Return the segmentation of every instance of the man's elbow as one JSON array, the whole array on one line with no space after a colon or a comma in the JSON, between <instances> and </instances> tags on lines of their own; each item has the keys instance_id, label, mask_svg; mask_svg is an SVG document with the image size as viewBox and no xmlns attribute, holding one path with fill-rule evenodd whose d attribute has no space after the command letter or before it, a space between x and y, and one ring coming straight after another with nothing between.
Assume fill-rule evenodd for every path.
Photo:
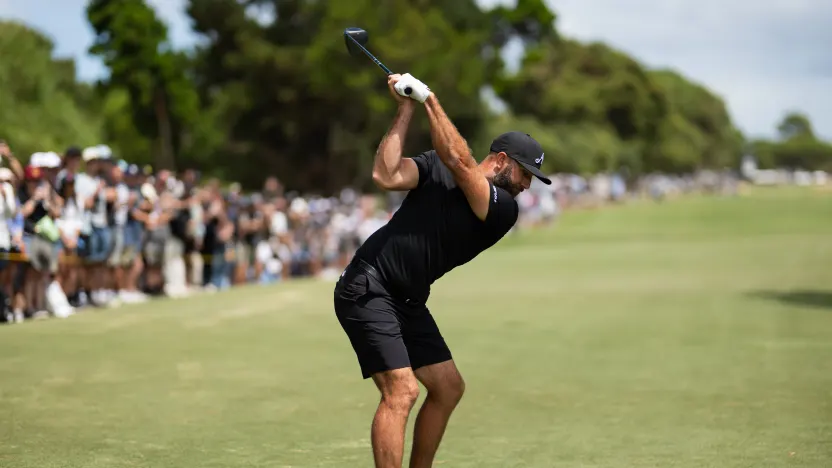
<instances>
[{"instance_id":1,"label":"man's elbow","mask_svg":"<svg viewBox=\"0 0 832 468\"><path fill-rule=\"evenodd\" d=\"M391 190L395 188L395 184L394 177L388 174L384 174L377 171L373 171L372 177L375 185L379 188L383 190Z\"/></svg>"}]
</instances>

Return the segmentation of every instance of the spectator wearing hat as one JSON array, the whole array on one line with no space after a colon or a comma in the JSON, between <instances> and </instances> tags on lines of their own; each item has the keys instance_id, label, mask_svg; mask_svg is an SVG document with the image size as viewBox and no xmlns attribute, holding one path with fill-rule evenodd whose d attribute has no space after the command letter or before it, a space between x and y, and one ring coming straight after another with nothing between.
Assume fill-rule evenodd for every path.
<instances>
[{"instance_id":1,"label":"spectator wearing hat","mask_svg":"<svg viewBox=\"0 0 832 468\"><path fill-rule=\"evenodd\" d=\"M63 184L68 177L71 177L74 184L75 176L78 174L80 170L82 159L82 153L81 149L75 146L70 146L65 152L61 164L61 168L56 177L56 188L60 193Z\"/></svg>"},{"instance_id":2,"label":"spectator wearing hat","mask_svg":"<svg viewBox=\"0 0 832 468\"><path fill-rule=\"evenodd\" d=\"M137 252L134 239L128 239L127 225L130 212L135 206L137 199L136 193L132 193L125 180L125 174L129 168L128 164L121 161L116 165L112 165L110 172L110 182L115 193L114 199L108 203L108 220L112 230L113 246L108 262L109 266L112 270L118 300L125 302L136 302L140 300L128 283Z\"/></svg>"},{"instance_id":3,"label":"spectator wearing hat","mask_svg":"<svg viewBox=\"0 0 832 468\"><path fill-rule=\"evenodd\" d=\"M24 296L31 313L36 317L47 313L47 305L44 301L47 287L55 277L58 267L58 253L57 244L60 238L60 233L54 221L60 216L62 206L59 198L52 187L45 178L42 168L29 165L24 170L24 184L20 187L19 196L21 204L21 212L24 218L24 237L25 253L28 260L24 283Z\"/></svg>"},{"instance_id":4,"label":"spectator wearing hat","mask_svg":"<svg viewBox=\"0 0 832 468\"><path fill-rule=\"evenodd\" d=\"M50 151L42 153L41 167L45 173L45 178L53 187L57 187L57 177L61 169L62 161L60 156L56 152Z\"/></svg>"},{"instance_id":5,"label":"spectator wearing hat","mask_svg":"<svg viewBox=\"0 0 832 468\"><path fill-rule=\"evenodd\" d=\"M169 171L161 170L153 177L149 177L140 189L143 200L133 214L143 222L145 238L143 245L142 252L145 264L144 274L145 278L145 290L152 294L162 294L164 290L164 283L163 268L165 264L167 248L171 234L170 221L172 214L168 209L169 200L168 181L170 175Z\"/></svg>"},{"instance_id":6,"label":"spectator wearing hat","mask_svg":"<svg viewBox=\"0 0 832 468\"><path fill-rule=\"evenodd\" d=\"M86 166L84 173L78 173L75 184L76 195L83 201L87 215L82 235L84 247L80 252L85 264L85 288L88 299L94 305L105 305L112 299L112 295L107 291L112 279L107 263L112 250L112 234L108 221L108 205L115 197L115 192L108 187L108 172L112 155L108 147L102 145L85 148L81 154Z\"/></svg>"},{"instance_id":7,"label":"spectator wearing hat","mask_svg":"<svg viewBox=\"0 0 832 468\"><path fill-rule=\"evenodd\" d=\"M129 192L126 221L124 227L124 254L130 265L124 280L124 286L119 298L126 302L144 302L147 298L139 289L139 279L144 270L144 263L141 255L145 238L144 222L141 217L142 213L140 208L143 204L145 199L141 192L141 188L146 182L146 174L140 167L134 164L129 164L124 172L124 184Z\"/></svg>"}]
</instances>

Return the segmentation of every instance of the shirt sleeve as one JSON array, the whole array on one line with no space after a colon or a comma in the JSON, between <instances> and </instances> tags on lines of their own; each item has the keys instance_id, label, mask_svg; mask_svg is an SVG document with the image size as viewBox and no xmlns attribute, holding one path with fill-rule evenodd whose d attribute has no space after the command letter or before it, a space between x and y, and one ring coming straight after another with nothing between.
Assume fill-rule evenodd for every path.
<instances>
[{"instance_id":1,"label":"shirt sleeve","mask_svg":"<svg viewBox=\"0 0 832 468\"><path fill-rule=\"evenodd\" d=\"M427 181L431 179L435 161L438 156L432 149L431 151L424 152L412 158L412 159L417 165L419 172L419 179L417 184L417 188L421 187Z\"/></svg>"},{"instance_id":2,"label":"shirt sleeve","mask_svg":"<svg viewBox=\"0 0 832 468\"><path fill-rule=\"evenodd\" d=\"M505 190L494 185L489 180L489 188L490 192L489 203L489 207L485 221L486 225L495 230L504 233L513 227L517 220L519 213L519 208L515 199Z\"/></svg>"}]
</instances>

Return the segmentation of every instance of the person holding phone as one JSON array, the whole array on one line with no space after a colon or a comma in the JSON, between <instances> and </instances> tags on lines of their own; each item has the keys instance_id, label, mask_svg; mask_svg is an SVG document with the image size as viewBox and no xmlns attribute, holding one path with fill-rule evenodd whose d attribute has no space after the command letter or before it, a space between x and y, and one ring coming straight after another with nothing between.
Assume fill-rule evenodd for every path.
<instances>
[{"instance_id":1,"label":"person holding phone","mask_svg":"<svg viewBox=\"0 0 832 468\"><path fill-rule=\"evenodd\" d=\"M24 172L24 184L20 187L19 196L24 223L24 239L25 253L28 260L24 282L24 295L29 309L35 318L48 313L45 301L46 290L57 273L58 265L58 254L57 243L60 238L60 232L54 220L59 219L62 209L62 201L46 178L43 171L40 167L26 166Z\"/></svg>"}]
</instances>

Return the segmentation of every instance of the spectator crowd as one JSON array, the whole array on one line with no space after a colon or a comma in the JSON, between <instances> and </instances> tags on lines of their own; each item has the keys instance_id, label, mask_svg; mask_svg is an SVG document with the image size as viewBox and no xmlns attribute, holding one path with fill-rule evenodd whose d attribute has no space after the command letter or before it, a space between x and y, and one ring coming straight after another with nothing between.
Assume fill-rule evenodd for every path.
<instances>
[{"instance_id":1,"label":"spectator crowd","mask_svg":"<svg viewBox=\"0 0 832 468\"><path fill-rule=\"evenodd\" d=\"M218 180L202 180L197 171L189 169L180 173L143 167L118 159L107 145L67 149L62 156L54 152L34 153L24 166L4 142L0 144L0 321L11 323L48 316L67 317L86 307L113 307L125 303L143 302L154 296L185 296L199 291L210 292L248 283L270 284L293 277L337 278L358 247L390 218L404 197L402 193L387 193L385 199L346 188L334 197L286 192L277 177L267 177L260 192L244 194L237 183L223 188ZM518 197L522 217L514 230L553 222L561 210L576 206L622 201L630 194L622 176L601 174L588 178L570 174L554 174L552 186L535 183ZM689 179L652 178L635 188L660 199L670 186L686 192L694 183Z\"/></svg>"},{"instance_id":2,"label":"spectator crowd","mask_svg":"<svg viewBox=\"0 0 832 468\"><path fill-rule=\"evenodd\" d=\"M362 241L388 220L391 210L378 206L375 199L345 188L337 197L305 196L285 192L277 178L267 178L260 193L243 194L236 183L223 190L218 180L201 181L198 172L189 169L176 174L166 170L155 171L116 159L107 145L84 148L69 148L62 156L54 152L34 153L24 166L4 143L0 143L0 299L3 310L2 321L12 323L48 316L67 317L83 307L108 307L146 301L151 296L182 296L198 291L212 291L252 282L268 284L290 277L338 275Z\"/></svg>"}]
</instances>

